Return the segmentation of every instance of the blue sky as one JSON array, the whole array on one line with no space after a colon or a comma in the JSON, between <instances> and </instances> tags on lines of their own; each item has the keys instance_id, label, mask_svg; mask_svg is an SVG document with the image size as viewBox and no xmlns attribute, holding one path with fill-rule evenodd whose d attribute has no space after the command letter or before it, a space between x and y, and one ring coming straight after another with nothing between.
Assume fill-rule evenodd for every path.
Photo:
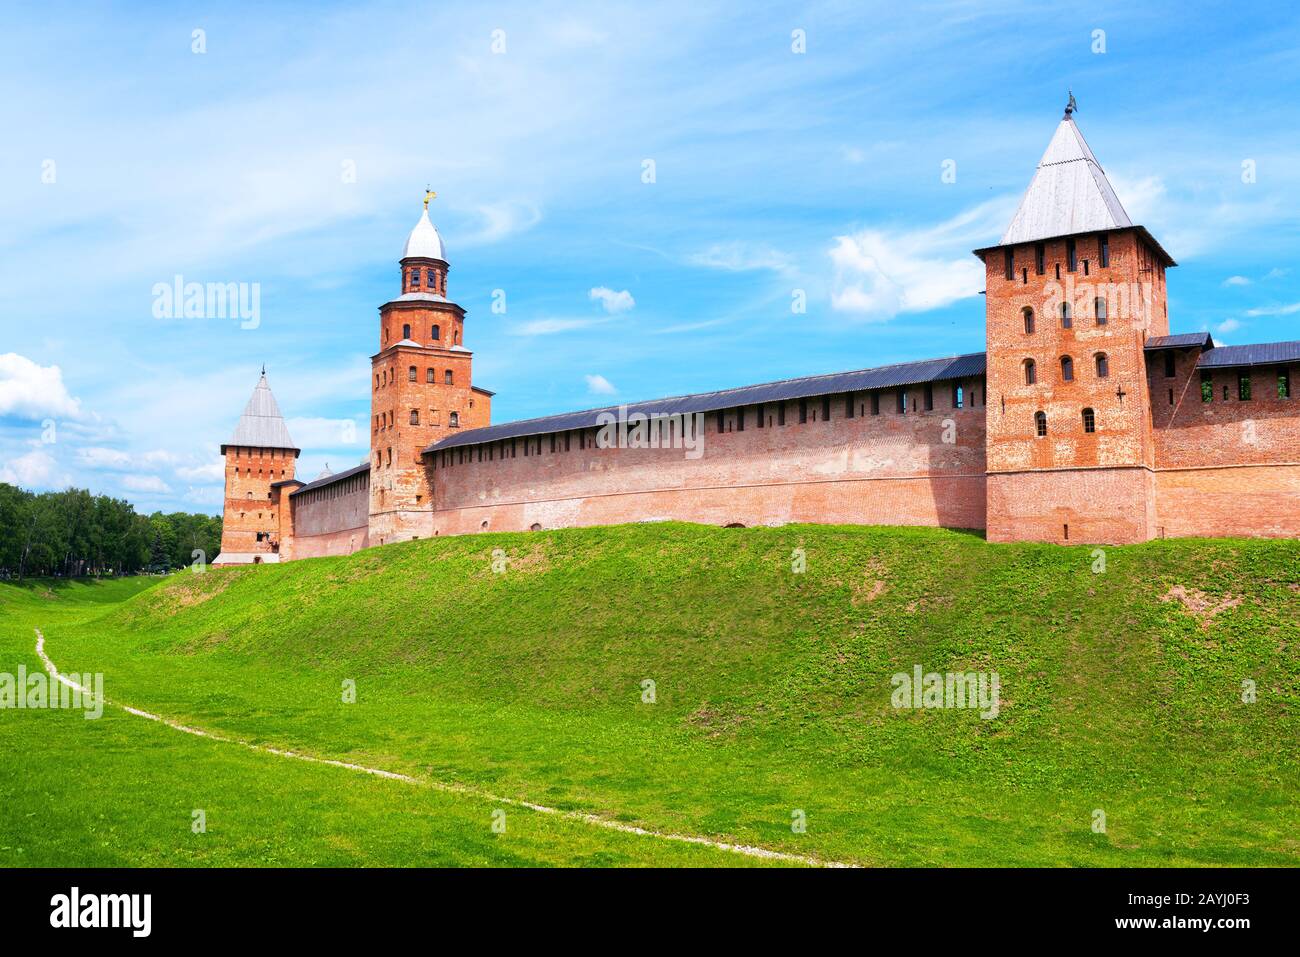
<instances>
[{"instance_id":1,"label":"blue sky","mask_svg":"<svg viewBox=\"0 0 1300 957\"><path fill-rule=\"evenodd\" d=\"M1172 331L1210 330L1223 343L1300 339L1297 95L1300 91L1300 14L1272 5L1201 8L1184 4L654 4L34 5L6 12L0 38L0 222L0 479L43 490L73 484L128 498L143 509L220 511L220 444L231 431L263 364L302 455L299 475L350 466L367 455L368 358L377 348L377 307L397 292L397 259L428 182L439 193L430 210L448 247L450 295L468 310L465 344L475 352L475 384L496 391L494 421L983 349L982 273L970 249L997 242L1059 119L1068 87L1079 99L1078 123L1134 220L1147 226L1180 263L1169 282ZM236 318L156 318L153 287L180 274L188 281L258 284L261 323L244 329ZM494 289L505 291L505 314L491 311ZM791 312L796 289L807 294L807 312ZM806 53L792 51L794 30L805 31Z\"/></svg>"}]
</instances>

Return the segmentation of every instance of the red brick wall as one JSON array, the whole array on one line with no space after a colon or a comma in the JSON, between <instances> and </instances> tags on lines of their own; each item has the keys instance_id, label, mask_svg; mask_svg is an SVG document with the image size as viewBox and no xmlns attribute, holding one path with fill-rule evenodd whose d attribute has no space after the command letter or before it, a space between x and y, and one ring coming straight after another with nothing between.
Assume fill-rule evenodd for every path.
<instances>
[{"instance_id":1,"label":"red brick wall","mask_svg":"<svg viewBox=\"0 0 1300 957\"><path fill-rule=\"evenodd\" d=\"M1254 367L1212 371L1212 401L1203 403L1197 350L1181 350L1176 353L1174 376L1167 378L1163 355L1153 354L1148 363L1157 468L1156 495L1158 533L1168 536L1300 536L1300 399L1278 397L1278 367ZM1238 374L1251 376L1251 400L1239 400ZM1300 380L1300 363L1287 367L1293 395Z\"/></svg>"},{"instance_id":2,"label":"red brick wall","mask_svg":"<svg viewBox=\"0 0 1300 957\"><path fill-rule=\"evenodd\" d=\"M291 498L295 529L292 558L304 558L348 554L369 546L369 473L363 472L295 495Z\"/></svg>"},{"instance_id":3,"label":"red brick wall","mask_svg":"<svg viewBox=\"0 0 1300 957\"><path fill-rule=\"evenodd\" d=\"M1044 242L1044 273L1038 274L1035 243L1013 248L1013 278L1006 278L1003 248L985 253L989 412L988 421L989 512L988 528L990 540L1063 539L1067 523L1081 540L1136 541L1150 537L1150 502L1135 509L1136 497L1153 487L1149 477L1132 471L1136 467L1147 471L1154 463L1143 347L1147 335L1165 335L1168 327L1163 266L1134 230L1109 233L1109 266L1100 267L1100 235L1075 236L1077 268L1070 272L1065 238ZM1085 470L1124 469L1113 478L1085 477ZM1065 329L1059 309L1063 301L1070 304L1071 326ZM1092 409L1096 432L1085 432L1083 410ZM1038 437L1035 415L1046 414L1047 436ZM1105 355L1109 373L1103 378L1097 370L1097 355ZM1106 300L1106 323L1100 323L1095 299ZM1027 333L1023 309L1033 309L1033 331ZM1034 362L1035 382L1026 382L1026 359ZM1066 379L1062 357L1072 360L1073 379ZM1050 476L1033 480L1016 478L1031 474ZM1113 500L1096 498L1103 489Z\"/></svg>"},{"instance_id":4,"label":"red brick wall","mask_svg":"<svg viewBox=\"0 0 1300 957\"><path fill-rule=\"evenodd\" d=\"M371 473L369 509L369 534L376 545L430 534L431 493L422 458L422 450L454 429L472 429L490 424L490 396L472 388L472 354L462 345L464 312L453 303L397 302L383 306L380 315L381 352L372 358ZM438 274L439 294L445 294L445 263ZM396 345L405 337L407 325L413 346ZM404 268L425 261L404 261ZM438 326L439 338L432 338L434 324ZM412 411L418 414L418 423L411 423ZM452 383L445 382L450 371Z\"/></svg>"},{"instance_id":5,"label":"red brick wall","mask_svg":"<svg viewBox=\"0 0 1300 957\"><path fill-rule=\"evenodd\" d=\"M924 387L909 389L908 413L897 414L895 391L881 393L880 415L870 415L870 394L855 395L855 417L848 419L845 396L832 396L830 420L823 420L821 400L809 400L807 423L799 423L799 402L786 403L786 426L776 425L776 406L766 405L767 427L757 428L755 406L745 409L746 429L736 432L734 412L727 414L723 431L719 433L716 412L705 415L704 455L692 461L681 449L597 449L590 442L595 430L588 430L588 448L581 448L578 433L560 434L553 453L549 435L531 439L527 455L524 439L516 440L514 457L509 456L509 442L493 444L490 461L487 449L448 450L430 457L430 478L436 493L431 534L458 534L483 530L520 530L670 519L723 525L798 522L922 525L982 529L984 522L984 416L982 380L965 382L968 408L953 410L951 383L934 384L934 411L924 411ZM968 407L972 392L980 399L976 408Z\"/></svg>"},{"instance_id":6,"label":"red brick wall","mask_svg":"<svg viewBox=\"0 0 1300 957\"><path fill-rule=\"evenodd\" d=\"M293 479L297 453L292 450L233 447L226 448L222 552L264 554L273 552L279 540L279 507L273 499L271 486L273 482ZM265 534L262 542L257 541L258 532Z\"/></svg>"}]
</instances>

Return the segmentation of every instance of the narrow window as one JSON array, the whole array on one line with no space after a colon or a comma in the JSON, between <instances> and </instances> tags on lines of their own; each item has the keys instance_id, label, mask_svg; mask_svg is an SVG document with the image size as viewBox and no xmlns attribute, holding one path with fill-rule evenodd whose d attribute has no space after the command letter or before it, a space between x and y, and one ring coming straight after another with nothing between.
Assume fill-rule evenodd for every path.
<instances>
[{"instance_id":1,"label":"narrow window","mask_svg":"<svg viewBox=\"0 0 1300 957\"><path fill-rule=\"evenodd\" d=\"M426 285L428 289L432 291L436 289L435 272L433 268L428 268L426 271Z\"/></svg>"},{"instance_id":2,"label":"narrow window","mask_svg":"<svg viewBox=\"0 0 1300 957\"><path fill-rule=\"evenodd\" d=\"M1043 275L1045 271L1045 243L1037 243L1035 250L1035 266L1037 275Z\"/></svg>"},{"instance_id":3,"label":"narrow window","mask_svg":"<svg viewBox=\"0 0 1300 957\"><path fill-rule=\"evenodd\" d=\"M435 370L431 367L426 369L426 383L430 384L435 383Z\"/></svg>"},{"instance_id":4,"label":"narrow window","mask_svg":"<svg viewBox=\"0 0 1300 957\"><path fill-rule=\"evenodd\" d=\"M1009 248L1004 251L1005 278L1011 281L1014 277L1014 254L1013 249Z\"/></svg>"},{"instance_id":5,"label":"narrow window","mask_svg":"<svg viewBox=\"0 0 1300 957\"><path fill-rule=\"evenodd\" d=\"M1047 433L1047 418L1044 412L1040 411L1035 413L1035 428L1037 437L1046 437Z\"/></svg>"},{"instance_id":6,"label":"narrow window","mask_svg":"<svg viewBox=\"0 0 1300 957\"><path fill-rule=\"evenodd\" d=\"M822 421L829 421L830 417L831 403L831 399L829 395L822 398L821 409L821 417Z\"/></svg>"},{"instance_id":7,"label":"narrow window","mask_svg":"<svg viewBox=\"0 0 1300 957\"><path fill-rule=\"evenodd\" d=\"M1168 405L1174 405L1174 392L1173 388L1168 388Z\"/></svg>"},{"instance_id":8,"label":"narrow window","mask_svg":"<svg viewBox=\"0 0 1300 957\"><path fill-rule=\"evenodd\" d=\"M1074 239L1067 239L1066 247L1067 251L1067 270L1074 273L1077 269L1077 256L1076 243Z\"/></svg>"},{"instance_id":9,"label":"narrow window","mask_svg":"<svg viewBox=\"0 0 1300 957\"><path fill-rule=\"evenodd\" d=\"M1098 378L1107 378L1109 374L1109 369L1108 358L1104 353L1100 353L1095 356L1096 370L1096 374Z\"/></svg>"},{"instance_id":10,"label":"narrow window","mask_svg":"<svg viewBox=\"0 0 1300 957\"><path fill-rule=\"evenodd\" d=\"M1027 268L1022 268L1022 284L1027 285L1028 278L1028 272Z\"/></svg>"},{"instance_id":11,"label":"narrow window","mask_svg":"<svg viewBox=\"0 0 1300 957\"><path fill-rule=\"evenodd\" d=\"M871 415L880 415L880 396L879 392L871 392Z\"/></svg>"},{"instance_id":12,"label":"narrow window","mask_svg":"<svg viewBox=\"0 0 1300 957\"><path fill-rule=\"evenodd\" d=\"M757 428L765 428L765 406L761 403L757 405Z\"/></svg>"},{"instance_id":13,"label":"narrow window","mask_svg":"<svg viewBox=\"0 0 1300 957\"><path fill-rule=\"evenodd\" d=\"M1033 334L1035 330L1035 321L1034 312L1031 307L1024 307L1022 311L1024 326L1024 330L1026 334Z\"/></svg>"},{"instance_id":14,"label":"narrow window","mask_svg":"<svg viewBox=\"0 0 1300 957\"><path fill-rule=\"evenodd\" d=\"M1222 388L1222 396L1224 402L1229 401L1229 386L1225 383Z\"/></svg>"},{"instance_id":15,"label":"narrow window","mask_svg":"<svg viewBox=\"0 0 1300 957\"><path fill-rule=\"evenodd\" d=\"M1252 399L1251 386L1251 378L1249 373L1239 373L1238 378L1238 387L1239 399L1242 401L1248 401Z\"/></svg>"},{"instance_id":16,"label":"narrow window","mask_svg":"<svg viewBox=\"0 0 1300 957\"><path fill-rule=\"evenodd\" d=\"M1067 329L1072 327L1072 318L1070 306L1068 302L1061 302L1060 309L1061 327Z\"/></svg>"},{"instance_id":17,"label":"narrow window","mask_svg":"<svg viewBox=\"0 0 1300 957\"><path fill-rule=\"evenodd\" d=\"M1086 259L1082 261L1084 275L1088 276L1090 271L1089 266L1089 260Z\"/></svg>"},{"instance_id":18,"label":"narrow window","mask_svg":"<svg viewBox=\"0 0 1300 957\"><path fill-rule=\"evenodd\" d=\"M900 389L896 395L896 400L897 412L901 414L906 414L907 396L906 390Z\"/></svg>"},{"instance_id":19,"label":"narrow window","mask_svg":"<svg viewBox=\"0 0 1300 957\"><path fill-rule=\"evenodd\" d=\"M1108 311L1107 300L1103 297L1096 297L1094 300L1094 309L1097 326L1107 325L1108 321Z\"/></svg>"},{"instance_id":20,"label":"narrow window","mask_svg":"<svg viewBox=\"0 0 1300 957\"><path fill-rule=\"evenodd\" d=\"M410 366L408 369L408 381L416 381L418 373L416 366Z\"/></svg>"},{"instance_id":21,"label":"narrow window","mask_svg":"<svg viewBox=\"0 0 1300 957\"><path fill-rule=\"evenodd\" d=\"M449 412L449 427L454 428L459 428L459 421L458 412Z\"/></svg>"},{"instance_id":22,"label":"narrow window","mask_svg":"<svg viewBox=\"0 0 1300 957\"><path fill-rule=\"evenodd\" d=\"M952 394L952 404L954 409L962 409L964 406L964 393L963 388L959 383L953 385Z\"/></svg>"},{"instance_id":23,"label":"narrow window","mask_svg":"<svg viewBox=\"0 0 1300 957\"><path fill-rule=\"evenodd\" d=\"M717 433L722 433L726 431L725 426L725 410L719 410L716 414Z\"/></svg>"},{"instance_id":24,"label":"narrow window","mask_svg":"<svg viewBox=\"0 0 1300 957\"><path fill-rule=\"evenodd\" d=\"M1213 390L1212 373L1208 370L1203 370L1200 377L1201 397L1203 403L1208 403L1213 401Z\"/></svg>"},{"instance_id":25,"label":"narrow window","mask_svg":"<svg viewBox=\"0 0 1300 957\"><path fill-rule=\"evenodd\" d=\"M1093 433L1096 431L1095 420L1095 411L1091 408L1084 408L1082 411L1082 420L1085 433Z\"/></svg>"},{"instance_id":26,"label":"narrow window","mask_svg":"<svg viewBox=\"0 0 1300 957\"><path fill-rule=\"evenodd\" d=\"M1060 263L1058 262L1054 264L1055 272L1055 279L1059 281L1061 277Z\"/></svg>"},{"instance_id":27,"label":"narrow window","mask_svg":"<svg viewBox=\"0 0 1300 957\"><path fill-rule=\"evenodd\" d=\"M1289 373L1287 369L1278 369L1278 399L1287 399L1291 398L1291 394L1289 377Z\"/></svg>"},{"instance_id":28,"label":"narrow window","mask_svg":"<svg viewBox=\"0 0 1300 957\"><path fill-rule=\"evenodd\" d=\"M444 374L444 383L448 385L453 385L453 374L452 370L446 370Z\"/></svg>"},{"instance_id":29,"label":"narrow window","mask_svg":"<svg viewBox=\"0 0 1300 957\"><path fill-rule=\"evenodd\" d=\"M418 290L420 285L419 281L420 271L417 267L417 269L412 269L410 275L410 290Z\"/></svg>"},{"instance_id":30,"label":"narrow window","mask_svg":"<svg viewBox=\"0 0 1300 957\"><path fill-rule=\"evenodd\" d=\"M852 393L847 393L845 396L845 418L854 418L855 414L855 400Z\"/></svg>"},{"instance_id":31,"label":"narrow window","mask_svg":"<svg viewBox=\"0 0 1300 957\"><path fill-rule=\"evenodd\" d=\"M440 340L440 325L434 324L431 330L431 339L435 341Z\"/></svg>"},{"instance_id":32,"label":"narrow window","mask_svg":"<svg viewBox=\"0 0 1300 957\"><path fill-rule=\"evenodd\" d=\"M1073 364L1072 357L1068 356L1063 356L1060 361L1061 367L1061 372L1062 380L1066 382L1070 382L1074 380Z\"/></svg>"},{"instance_id":33,"label":"narrow window","mask_svg":"<svg viewBox=\"0 0 1300 957\"><path fill-rule=\"evenodd\" d=\"M931 411L934 407L934 396L932 384L926 384L924 390L924 406L926 411Z\"/></svg>"},{"instance_id":34,"label":"narrow window","mask_svg":"<svg viewBox=\"0 0 1300 957\"><path fill-rule=\"evenodd\" d=\"M1025 359L1023 363L1024 371L1024 379L1026 385L1032 385L1036 384L1036 365L1033 359Z\"/></svg>"},{"instance_id":35,"label":"narrow window","mask_svg":"<svg viewBox=\"0 0 1300 957\"><path fill-rule=\"evenodd\" d=\"M808 418L808 404L806 399L801 399L799 402L799 422L802 424L806 423Z\"/></svg>"},{"instance_id":36,"label":"narrow window","mask_svg":"<svg viewBox=\"0 0 1300 957\"><path fill-rule=\"evenodd\" d=\"M1108 268L1110 264L1109 241L1109 235L1104 233L1099 236L1099 264L1101 268Z\"/></svg>"},{"instance_id":37,"label":"narrow window","mask_svg":"<svg viewBox=\"0 0 1300 957\"><path fill-rule=\"evenodd\" d=\"M410 339L411 333L411 328L409 324L403 324L403 339Z\"/></svg>"},{"instance_id":38,"label":"narrow window","mask_svg":"<svg viewBox=\"0 0 1300 957\"><path fill-rule=\"evenodd\" d=\"M409 421L411 425L419 425L420 420L419 417L419 410L410 410L410 417Z\"/></svg>"},{"instance_id":39,"label":"narrow window","mask_svg":"<svg viewBox=\"0 0 1300 957\"><path fill-rule=\"evenodd\" d=\"M743 432L745 428L745 411L744 407L738 407L735 412L735 430L738 432Z\"/></svg>"}]
</instances>

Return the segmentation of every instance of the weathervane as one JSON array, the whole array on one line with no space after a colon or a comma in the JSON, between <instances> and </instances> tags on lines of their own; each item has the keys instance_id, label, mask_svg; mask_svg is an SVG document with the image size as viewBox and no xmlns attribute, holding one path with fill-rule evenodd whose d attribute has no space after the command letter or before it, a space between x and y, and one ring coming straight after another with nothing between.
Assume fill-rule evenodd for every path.
<instances>
[{"instance_id":1,"label":"weathervane","mask_svg":"<svg viewBox=\"0 0 1300 957\"><path fill-rule=\"evenodd\" d=\"M1071 90L1068 90L1068 102L1065 111L1065 117L1068 118L1075 112L1077 112L1077 102Z\"/></svg>"},{"instance_id":2,"label":"weathervane","mask_svg":"<svg viewBox=\"0 0 1300 957\"><path fill-rule=\"evenodd\" d=\"M427 211L430 201L436 197L436 193L426 187L426 193L424 199L424 207Z\"/></svg>"}]
</instances>

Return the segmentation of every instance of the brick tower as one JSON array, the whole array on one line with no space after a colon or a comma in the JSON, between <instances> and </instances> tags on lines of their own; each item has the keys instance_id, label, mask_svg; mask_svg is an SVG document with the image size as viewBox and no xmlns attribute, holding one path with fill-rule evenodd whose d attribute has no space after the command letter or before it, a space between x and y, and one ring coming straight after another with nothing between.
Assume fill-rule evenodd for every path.
<instances>
[{"instance_id":1,"label":"brick tower","mask_svg":"<svg viewBox=\"0 0 1300 957\"><path fill-rule=\"evenodd\" d=\"M448 266L442 239L429 218L428 205L434 194L427 193L421 218L409 235L400 262L401 295L380 307L379 351L372 358L372 418L371 423L370 544L383 544L432 534L432 493L422 457L423 448L454 430L481 427L490 423L490 392L472 387L472 353L462 344L465 310L445 297Z\"/></svg>"},{"instance_id":2,"label":"brick tower","mask_svg":"<svg viewBox=\"0 0 1300 957\"><path fill-rule=\"evenodd\" d=\"M1144 228L1132 223L1074 121L1072 99L1000 244L976 251L986 264L988 537L992 541L1024 540L1117 543L1150 540L1155 531L1152 428L1144 349L1147 337L1168 335L1165 270L1176 264Z\"/></svg>"},{"instance_id":3,"label":"brick tower","mask_svg":"<svg viewBox=\"0 0 1300 957\"><path fill-rule=\"evenodd\" d=\"M294 480L295 464L300 451L291 439L263 369L262 374L230 440L220 447L225 460L225 486L221 552L211 564L224 565L278 562L280 557L281 506L279 496L273 494L273 485Z\"/></svg>"}]
</instances>

